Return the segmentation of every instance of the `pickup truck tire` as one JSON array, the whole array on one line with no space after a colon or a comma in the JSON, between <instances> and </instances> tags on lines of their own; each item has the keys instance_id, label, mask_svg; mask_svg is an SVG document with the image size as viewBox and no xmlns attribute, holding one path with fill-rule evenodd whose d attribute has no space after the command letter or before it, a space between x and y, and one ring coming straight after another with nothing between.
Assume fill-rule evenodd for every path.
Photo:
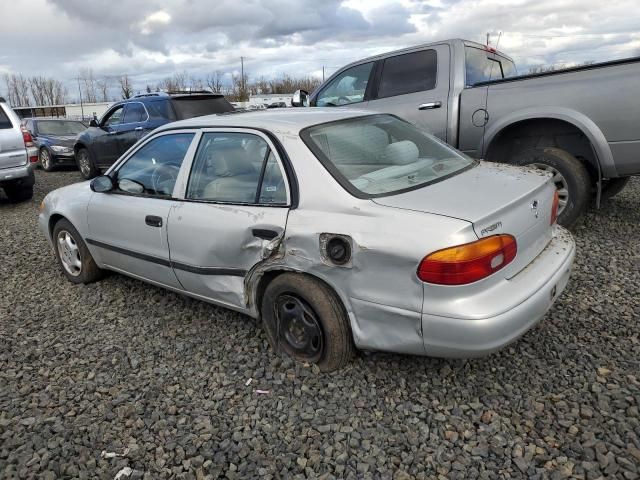
<instances>
[{"instance_id":1,"label":"pickup truck tire","mask_svg":"<svg viewBox=\"0 0 640 480\"><path fill-rule=\"evenodd\" d=\"M592 182L589 174L584 164L571 154L561 149L553 147L547 147L527 150L513 157L510 163L521 166L532 165L544 170L551 171L554 175L554 179L560 195L560 205L558 223L568 228L574 227L582 217L589 203L591 195L590 191Z\"/></svg>"},{"instance_id":2,"label":"pickup truck tire","mask_svg":"<svg viewBox=\"0 0 640 480\"><path fill-rule=\"evenodd\" d=\"M97 176L100 172L98 168L96 167L94 162L88 149L83 147L82 147L77 150L75 157L78 168L82 177L87 180L91 179Z\"/></svg>"},{"instance_id":3,"label":"pickup truck tire","mask_svg":"<svg viewBox=\"0 0 640 480\"><path fill-rule=\"evenodd\" d=\"M32 198L34 193L33 186L17 185L5 185L3 188L7 196L11 202L17 202L24 201L28 200Z\"/></svg>"},{"instance_id":4,"label":"pickup truck tire","mask_svg":"<svg viewBox=\"0 0 640 480\"><path fill-rule=\"evenodd\" d=\"M612 198L623 190L628 183L631 177L621 177L617 178L614 178L602 181L601 198L603 200L607 200Z\"/></svg>"},{"instance_id":5,"label":"pickup truck tire","mask_svg":"<svg viewBox=\"0 0 640 480\"><path fill-rule=\"evenodd\" d=\"M354 347L347 315L339 298L327 285L308 275L296 273L283 273L275 278L267 285L260 306L263 324L270 344L277 351L281 350L296 360L317 364L321 371L334 371L346 365L354 354Z\"/></svg>"},{"instance_id":6,"label":"pickup truck tire","mask_svg":"<svg viewBox=\"0 0 640 480\"><path fill-rule=\"evenodd\" d=\"M81 236L69 221L65 219L60 219L54 226L52 234L53 245L55 254L63 272L69 281L78 284L85 284L93 282L102 278L104 272L97 265ZM74 265L74 261L79 262Z\"/></svg>"}]
</instances>

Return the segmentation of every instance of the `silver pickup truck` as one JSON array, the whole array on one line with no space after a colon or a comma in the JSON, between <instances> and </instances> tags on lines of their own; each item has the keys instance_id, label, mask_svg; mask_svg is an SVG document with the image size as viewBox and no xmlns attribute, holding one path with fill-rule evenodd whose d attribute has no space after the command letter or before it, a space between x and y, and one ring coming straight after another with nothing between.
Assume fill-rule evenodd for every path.
<instances>
[{"instance_id":1,"label":"silver pickup truck","mask_svg":"<svg viewBox=\"0 0 640 480\"><path fill-rule=\"evenodd\" d=\"M581 216L595 194L598 205L601 198L613 196L623 188L630 175L640 174L640 58L621 60L537 74L519 75L511 58L495 49L473 42L455 39L407 48L354 62L340 69L310 95L303 91L296 92L292 104L296 106L353 106L397 115L425 129L471 156L497 162L535 166L553 172L560 199L560 223L571 227Z\"/></svg>"}]
</instances>

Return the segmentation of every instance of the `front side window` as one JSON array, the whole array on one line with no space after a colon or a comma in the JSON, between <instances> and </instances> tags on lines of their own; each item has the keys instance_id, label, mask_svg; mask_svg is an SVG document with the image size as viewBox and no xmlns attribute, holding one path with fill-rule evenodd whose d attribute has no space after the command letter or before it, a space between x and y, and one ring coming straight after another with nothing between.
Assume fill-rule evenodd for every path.
<instances>
[{"instance_id":1,"label":"front side window","mask_svg":"<svg viewBox=\"0 0 640 480\"><path fill-rule=\"evenodd\" d=\"M429 90L433 89L436 85L437 71L437 55L435 50L426 50L417 52L394 56L384 60L381 79L378 89L378 98L382 98Z\"/></svg>"},{"instance_id":2,"label":"front side window","mask_svg":"<svg viewBox=\"0 0 640 480\"><path fill-rule=\"evenodd\" d=\"M458 173L475 164L473 160L433 137L421 131L411 124L391 115L371 115L317 125L304 129L300 134L304 142L333 176L347 191L360 198L372 198L420 188Z\"/></svg>"},{"instance_id":3,"label":"front side window","mask_svg":"<svg viewBox=\"0 0 640 480\"><path fill-rule=\"evenodd\" d=\"M369 79L374 62L364 64L355 66L344 71L331 81L318 95L316 99L316 106L320 107L325 106L336 106L362 102L364 98Z\"/></svg>"},{"instance_id":4,"label":"front side window","mask_svg":"<svg viewBox=\"0 0 640 480\"><path fill-rule=\"evenodd\" d=\"M148 118L147 113L143 104L138 102L134 102L127 105L124 117L123 123L125 124L145 122Z\"/></svg>"},{"instance_id":5,"label":"front side window","mask_svg":"<svg viewBox=\"0 0 640 480\"><path fill-rule=\"evenodd\" d=\"M279 165L268 145L261 137L252 134L212 132L203 134L194 161L188 184L186 198L194 200L229 203L252 204L285 205L287 201L285 181Z\"/></svg>"},{"instance_id":6,"label":"front side window","mask_svg":"<svg viewBox=\"0 0 640 480\"><path fill-rule=\"evenodd\" d=\"M121 122L123 110L123 106L120 106L108 113L108 115L105 119L102 124L104 126L114 126L120 124Z\"/></svg>"},{"instance_id":7,"label":"front side window","mask_svg":"<svg viewBox=\"0 0 640 480\"><path fill-rule=\"evenodd\" d=\"M117 171L116 182L119 190L127 193L157 196L171 196L183 161L193 138L194 133L177 133L159 136L151 140L133 154Z\"/></svg>"}]
</instances>

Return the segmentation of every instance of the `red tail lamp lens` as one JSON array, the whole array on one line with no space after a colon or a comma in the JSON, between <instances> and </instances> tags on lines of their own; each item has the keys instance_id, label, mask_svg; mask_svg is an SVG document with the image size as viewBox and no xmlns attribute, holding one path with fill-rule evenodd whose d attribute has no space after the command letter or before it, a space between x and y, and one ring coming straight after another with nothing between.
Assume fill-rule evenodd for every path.
<instances>
[{"instance_id":1,"label":"red tail lamp lens","mask_svg":"<svg viewBox=\"0 0 640 480\"><path fill-rule=\"evenodd\" d=\"M550 225L552 225L556 222L558 217L559 203L559 195L557 190L555 191L554 192L554 196L552 204L552 208L550 221Z\"/></svg>"},{"instance_id":2,"label":"red tail lamp lens","mask_svg":"<svg viewBox=\"0 0 640 480\"><path fill-rule=\"evenodd\" d=\"M426 256L419 265L417 274L421 281L435 284L446 285L465 285L483 279L505 267L515 258L517 251L517 241L512 235L502 234L487 237L477 241L436 251Z\"/></svg>"}]
</instances>

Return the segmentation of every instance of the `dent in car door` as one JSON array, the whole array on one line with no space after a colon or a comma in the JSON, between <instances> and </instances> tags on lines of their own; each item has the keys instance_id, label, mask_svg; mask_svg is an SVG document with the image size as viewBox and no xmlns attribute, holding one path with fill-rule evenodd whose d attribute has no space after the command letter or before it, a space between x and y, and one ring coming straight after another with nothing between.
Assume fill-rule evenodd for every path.
<instances>
[{"instance_id":1,"label":"dent in car door","mask_svg":"<svg viewBox=\"0 0 640 480\"><path fill-rule=\"evenodd\" d=\"M448 45L438 45L427 48L382 59L376 73L376 79L372 98L369 102L369 109L394 114L408 121L446 141L449 87L449 70L450 54Z\"/></svg>"},{"instance_id":2,"label":"dent in car door","mask_svg":"<svg viewBox=\"0 0 640 480\"><path fill-rule=\"evenodd\" d=\"M176 205L170 212L168 232L171 258L175 273L185 290L229 306L240 308L246 307L244 280L248 272L268 254L271 242L284 234L288 212L288 188L285 174L279 161L273 153L271 142L263 134L227 131L223 132L204 132L194 159L184 201Z\"/></svg>"}]
</instances>

